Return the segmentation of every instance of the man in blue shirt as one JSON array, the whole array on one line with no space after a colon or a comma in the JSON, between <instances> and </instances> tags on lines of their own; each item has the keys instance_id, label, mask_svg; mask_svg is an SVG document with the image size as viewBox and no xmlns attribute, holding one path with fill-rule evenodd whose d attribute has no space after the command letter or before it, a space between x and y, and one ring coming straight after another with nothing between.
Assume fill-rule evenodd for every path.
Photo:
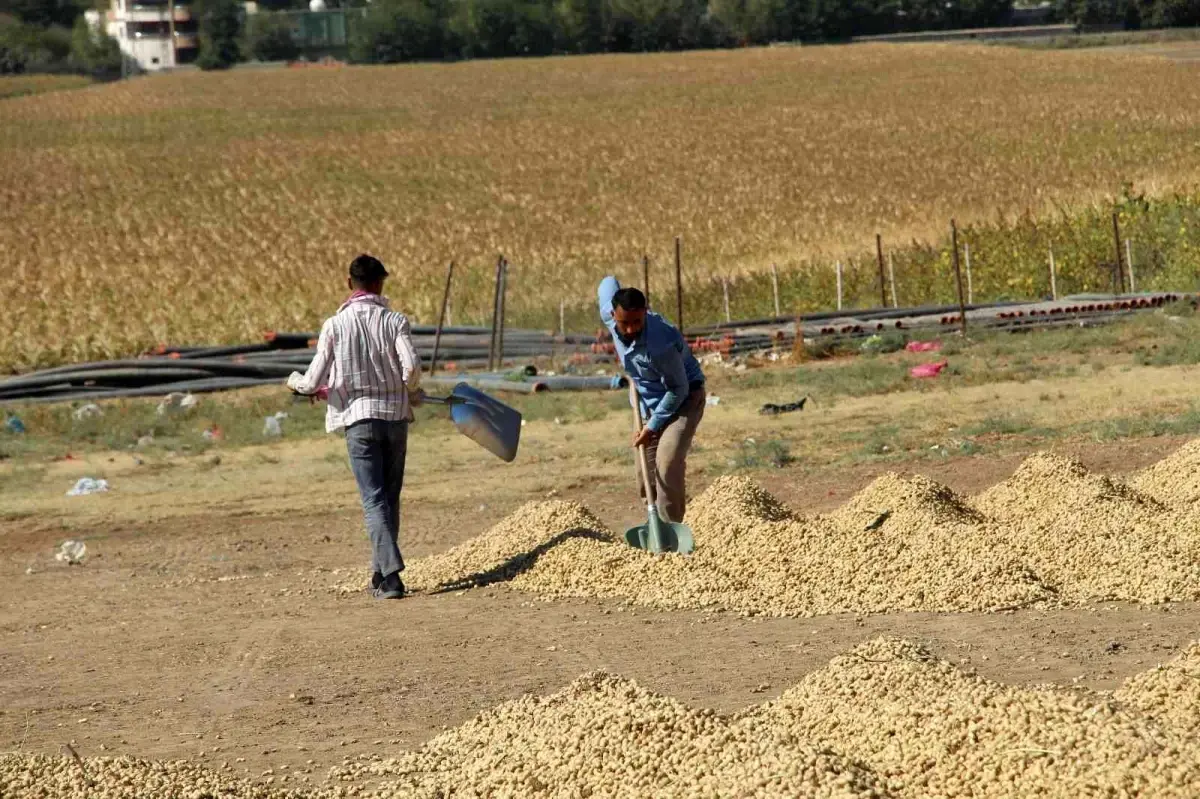
<instances>
[{"instance_id":1,"label":"man in blue shirt","mask_svg":"<svg viewBox=\"0 0 1200 799\"><path fill-rule=\"evenodd\" d=\"M659 315L648 311L646 296L636 288L622 288L614 277L608 276L600 283L598 293L601 318L609 330L622 366L639 391L645 425L634 437L634 447L646 445L649 468L653 473L654 499L661 518L681 523L686 509L686 458L706 404L705 377L680 331ZM639 487L644 486L638 466Z\"/></svg>"}]
</instances>

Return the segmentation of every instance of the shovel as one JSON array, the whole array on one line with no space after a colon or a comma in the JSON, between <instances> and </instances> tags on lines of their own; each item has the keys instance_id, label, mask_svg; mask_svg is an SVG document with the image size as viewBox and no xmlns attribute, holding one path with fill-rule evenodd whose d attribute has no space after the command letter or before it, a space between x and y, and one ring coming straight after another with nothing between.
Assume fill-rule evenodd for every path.
<instances>
[{"instance_id":1,"label":"shovel","mask_svg":"<svg viewBox=\"0 0 1200 799\"><path fill-rule=\"evenodd\" d=\"M647 524L630 528L625 533L625 540L630 545L653 553L674 552L689 554L694 550L694 539L692 531L687 525L660 519L654 499L653 484L650 475L645 445L637 447L647 505ZM632 379L630 385L630 395L635 417L635 431L641 431L643 424L640 399Z\"/></svg>"},{"instance_id":2,"label":"shovel","mask_svg":"<svg viewBox=\"0 0 1200 799\"><path fill-rule=\"evenodd\" d=\"M519 412L463 382L459 382L448 397L425 396L424 402L449 406L451 417L458 431L504 461L511 462L515 459L519 442L522 420Z\"/></svg>"}]
</instances>

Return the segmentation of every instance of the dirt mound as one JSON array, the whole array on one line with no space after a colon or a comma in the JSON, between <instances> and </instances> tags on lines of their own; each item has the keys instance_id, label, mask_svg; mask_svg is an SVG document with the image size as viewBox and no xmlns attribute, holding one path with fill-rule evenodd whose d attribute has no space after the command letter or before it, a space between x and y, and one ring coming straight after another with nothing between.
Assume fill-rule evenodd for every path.
<instances>
[{"instance_id":1,"label":"dirt mound","mask_svg":"<svg viewBox=\"0 0 1200 799\"><path fill-rule=\"evenodd\" d=\"M1195 739L1200 701L1200 643L1167 665L1130 679L1114 696L1064 688L1007 686L965 672L910 640L879 637L837 657L774 700L730 716L689 707L618 676L597 672L584 675L550 696L527 696L500 705L410 751L345 760L330 771L325 785L293 790L224 776L197 764L113 758L86 759L9 754L0 756L0 796L18 799L65 799L83 796L112 799L167 796L227 797L231 799L373 799L507 796L600 797L895 797L899 799L1139 796L1172 799L1194 796L1200 775ZM572 540L563 546L604 546L589 540Z\"/></svg>"},{"instance_id":2,"label":"dirt mound","mask_svg":"<svg viewBox=\"0 0 1200 799\"><path fill-rule=\"evenodd\" d=\"M1140 709L1181 734L1194 738L1200 734L1200 643L1194 643L1174 660L1131 678L1113 695L1119 700Z\"/></svg>"},{"instance_id":3,"label":"dirt mound","mask_svg":"<svg viewBox=\"0 0 1200 799\"><path fill-rule=\"evenodd\" d=\"M834 660L768 705L748 711L746 717L859 760L876 772L898 796L910 797L1145 796L1192 797L1200 772L1193 746L1179 736L1166 735L1152 717L1098 695L1051 687L1015 688L967 674L910 641L877 638Z\"/></svg>"},{"instance_id":4,"label":"dirt mound","mask_svg":"<svg viewBox=\"0 0 1200 799\"><path fill-rule=\"evenodd\" d=\"M547 697L528 696L499 706L432 740L419 750L395 758L362 761L337 768L333 777L340 780L384 779L379 794L410 797L473 796L521 796L662 797L747 795L787 797L876 797L885 795L870 772L836 755L823 753L793 738L779 738L747 726L733 727L728 720L707 710L690 710L674 700L649 692L630 680L595 672L578 679L559 692Z\"/></svg>"},{"instance_id":5,"label":"dirt mound","mask_svg":"<svg viewBox=\"0 0 1200 799\"><path fill-rule=\"evenodd\" d=\"M1040 452L1026 458L1010 478L986 491L975 499L974 505L991 517L1004 520L1020 520L1031 517L1041 523L1075 526L1082 513L1088 519L1115 515L1121 519L1142 518L1160 514L1165 509L1158 502L1123 483L1106 476L1092 473L1076 459L1054 453Z\"/></svg>"},{"instance_id":6,"label":"dirt mound","mask_svg":"<svg viewBox=\"0 0 1200 799\"><path fill-rule=\"evenodd\" d=\"M290 791L219 774L203 766L186 761L150 761L125 757L113 758L88 758L77 762L74 758L26 754L1 754L0 759L0 795L6 799L78 799L83 796L98 799L144 799L148 797L220 797L224 799L306 799L310 794Z\"/></svg>"},{"instance_id":7,"label":"dirt mound","mask_svg":"<svg viewBox=\"0 0 1200 799\"><path fill-rule=\"evenodd\" d=\"M1005 525L1011 551L1056 588L1066 601L1077 602L1112 599L1154 603L1164 601L1200 598L1200 584L1193 565L1200 548L1200 531L1155 500L1129 486L1105 476L1092 474L1075 459L1041 452L1027 459L1011 478L981 494L974 503L979 510Z\"/></svg>"},{"instance_id":8,"label":"dirt mound","mask_svg":"<svg viewBox=\"0 0 1200 799\"><path fill-rule=\"evenodd\" d=\"M1166 505L1194 514L1200 510L1200 438L1186 444L1170 456L1136 474L1130 482L1134 488Z\"/></svg>"},{"instance_id":9,"label":"dirt mound","mask_svg":"<svg viewBox=\"0 0 1200 799\"><path fill-rule=\"evenodd\" d=\"M930 478L885 474L829 516L799 516L745 477L721 477L693 502L687 518L697 541L692 556L653 556L623 544L581 505L563 501L530 503L480 537L441 554L413 562L404 575L407 585L417 591L449 590L511 579L513 586L552 597L621 598L638 604L676 609L718 607L753 615L792 616L905 611L965 612L1112 599L1149 603L1200 598L1195 564L1200 557L1200 526L1131 486L1091 472L1070 458L1043 453L1029 457L1010 478L969 502ZM359 592L367 579L361 574L342 589Z\"/></svg>"},{"instance_id":10,"label":"dirt mound","mask_svg":"<svg viewBox=\"0 0 1200 799\"><path fill-rule=\"evenodd\" d=\"M712 544L722 543L764 522L779 522L795 519L795 514L770 494L746 477L727 475L719 477L700 495L690 502L685 521L696 530L703 530L706 539Z\"/></svg>"},{"instance_id":11,"label":"dirt mound","mask_svg":"<svg viewBox=\"0 0 1200 799\"><path fill-rule=\"evenodd\" d=\"M580 504L567 501L534 501L526 504L485 533L447 551L406 564L403 578L408 589L420 591L456 590L508 580L527 568L546 552L572 538L586 538L608 541L614 537L595 516ZM343 592L361 592L371 576L365 571L335 588Z\"/></svg>"},{"instance_id":12,"label":"dirt mound","mask_svg":"<svg viewBox=\"0 0 1200 799\"><path fill-rule=\"evenodd\" d=\"M626 546L573 540L547 553L514 581L514 586L558 597L621 597L636 603L669 608L718 606L746 613L779 616L806 616L843 612L991 610L1032 604L1053 597L1021 563L1001 552L995 534L975 532L956 520L976 516L946 489L930 481L883 480L904 497L918 496L908 507L923 507L921 498L939 497L944 506L934 513L900 511L877 526L859 524L859 509L849 514L851 519L795 516L771 496L744 478L719 480L694 503L699 512L689 516L698 543L690 557L652 556ZM876 499L889 492L874 490Z\"/></svg>"},{"instance_id":13,"label":"dirt mound","mask_svg":"<svg viewBox=\"0 0 1200 799\"><path fill-rule=\"evenodd\" d=\"M916 530L933 525L954 524L983 524L984 517L951 489L924 476L904 477L894 473L888 473L878 478L869 486L850 499L846 504L830 516L848 528L887 524L894 527Z\"/></svg>"}]
</instances>

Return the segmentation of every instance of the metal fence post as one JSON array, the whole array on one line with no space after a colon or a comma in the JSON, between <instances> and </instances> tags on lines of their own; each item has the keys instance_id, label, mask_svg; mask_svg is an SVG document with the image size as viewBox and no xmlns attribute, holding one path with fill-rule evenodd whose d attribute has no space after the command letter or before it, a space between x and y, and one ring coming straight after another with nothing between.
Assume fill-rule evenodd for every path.
<instances>
[{"instance_id":1,"label":"metal fence post","mask_svg":"<svg viewBox=\"0 0 1200 799\"><path fill-rule=\"evenodd\" d=\"M430 368L430 376L436 373L440 342L447 315L451 285L452 276L455 262L451 261L448 268L445 285L442 305L438 323L436 330L433 350Z\"/></svg>"},{"instance_id":2,"label":"metal fence post","mask_svg":"<svg viewBox=\"0 0 1200 799\"><path fill-rule=\"evenodd\" d=\"M881 234L877 233L876 238L880 293L881 300L880 307L885 309L887 306L886 290L887 290L885 277L884 262L881 239Z\"/></svg>"},{"instance_id":3,"label":"metal fence post","mask_svg":"<svg viewBox=\"0 0 1200 799\"><path fill-rule=\"evenodd\" d=\"M956 275L957 289L960 311L960 315L962 332L965 338L967 332L967 322L964 293L962 275L960 267L959 258L958 236L956 223L953 218L951 221L952 231L953 263Z\"/></svg>"}]
</instances>

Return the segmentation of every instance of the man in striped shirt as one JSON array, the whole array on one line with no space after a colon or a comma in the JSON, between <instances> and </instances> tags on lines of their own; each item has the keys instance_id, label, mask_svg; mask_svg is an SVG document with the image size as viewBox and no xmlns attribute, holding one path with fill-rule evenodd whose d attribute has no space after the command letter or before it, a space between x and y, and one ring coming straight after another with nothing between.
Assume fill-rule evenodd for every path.
<instances>
[{"instance_id":1,"label":"man in striped shirt","mask_svg":"<svg viewBox=\"0 0 1200 799\"><path fill-rule=\"evenodd\" d=\"M329 433L344 430L351 467L357 482L372 548L372 590L378 599L400 599L406 592L399 573L405 568L398 545L400 498L404 475L408 428L414 406L420 404L424 396L419 387L421 363L412 342L410 323L404 315L391 310L381 292L388 273L379 259L363 254L350 264L348 285L352 293L335 315L323 323L313 359L306 373L293 372L286 385L298 394L327 397L326 429Z\"/></svg>"}]
</instances>

